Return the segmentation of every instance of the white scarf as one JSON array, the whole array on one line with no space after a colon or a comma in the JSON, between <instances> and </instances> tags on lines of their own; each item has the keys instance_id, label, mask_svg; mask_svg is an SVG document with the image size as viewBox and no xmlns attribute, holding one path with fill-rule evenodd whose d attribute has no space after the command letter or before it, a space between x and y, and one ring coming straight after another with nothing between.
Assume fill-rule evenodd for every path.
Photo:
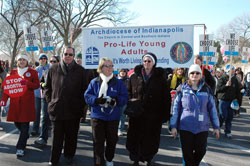
<instances>
[{"instance_id":1,"label":"white scarf","mask_svg":"<svg viewBox=\"0 0 250 166\"><path fill-rule=\"evenodd\" d=\"M19 68L18 66L17 70L18 68L18 75L22 77L24 73L28 70L28 67L23 68Z\"/></svg>"},{"instance_id":2,"label":"white scarf","mask_svg":"<svg viewBox=\"0 0 250 166\"><path fill-rule=\"evenodd\" d=\"M108 76L106 76L102 73L100 73L100 76L102 80L102 82L99 93L98 97L101 97L103 93L103 97L106 97L107 96L108 84L109 80L112 79L113 75L112 73L110 76L106 77Z\"/></svg>"}]
</instances>

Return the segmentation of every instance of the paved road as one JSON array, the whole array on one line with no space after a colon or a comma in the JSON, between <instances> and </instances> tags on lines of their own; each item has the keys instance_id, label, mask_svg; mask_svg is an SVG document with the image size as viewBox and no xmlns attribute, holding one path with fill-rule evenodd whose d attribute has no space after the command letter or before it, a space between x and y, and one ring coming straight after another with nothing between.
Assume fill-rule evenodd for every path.
<instances>
[{"instance_id":1,"label":"paved road","mask_svg":"<svg viewBox=\"0 0 250 166\"><path fill-rule=\"evenodd\" d=\"M232 129L233 139L227 139L223 134L223 127L221 137L218 141L212 136L210 131L208 142L208 150L200 166L250 166L250 114L245 113L241 113L241 115L233 120L233 127ZM30 166L34 165L39 166L44 166L48 164L51 145L51 138L49 138L48 146L44 147L39 147L34 144L35 137L30 137L25 155L23 158L17 158L15 154L15 145L19 134L13 124L5 121L3 118L0 124L0 166ZM167 125L164 125L162 131L160 148L158 153L153 160L153 165L158 166L178 166L182 165L181 153L178 139L173 139L167 132ZM93 159L91 131L90 123L81 124L79 135L77 152L74 161L74 165L79 166L89 166L93 165L92 159ZM128 157L128 152L125 148L126 136L121 136L117 145L116 154L114 160L116 166L128 166L132 164ZM245 97L243 105L247 107L250 103ZM60 164L64 166L64 160L61 156ZM140 163L142 165L146 164Z\"/></svg>"}]
</instances>

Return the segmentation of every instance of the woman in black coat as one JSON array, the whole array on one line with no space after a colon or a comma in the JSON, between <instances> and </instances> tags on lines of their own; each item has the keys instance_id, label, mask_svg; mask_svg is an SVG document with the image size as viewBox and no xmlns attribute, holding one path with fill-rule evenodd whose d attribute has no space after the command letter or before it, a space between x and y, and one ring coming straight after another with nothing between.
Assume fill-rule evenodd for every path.
<instances>
[{"instance_id":1,"label":"woman in black coat","mask_svg":"<svg viewBox=\"0 0 250 166\"><path fill-rule=\"evenodd\" d=\"M139 165L139 161L143 162L147 161L147 165L151 165L150 164L154 156L158 151L160 140L161 129L163 123L169 120L171 103L171 98L170 94L169 87L165 78L164 77L164 69L156 67L157 60L156 56L152 53L147 53L142 57L143 65L136 66L134 72L130 77L128 84L128 92L131 101L136 99L141 100L143 105L144 111L139 117L129 117L129 126L128 130L127 137L126 147L130 153L130 159L134 161L134 165Z\"/></svg>"}]
</instances>

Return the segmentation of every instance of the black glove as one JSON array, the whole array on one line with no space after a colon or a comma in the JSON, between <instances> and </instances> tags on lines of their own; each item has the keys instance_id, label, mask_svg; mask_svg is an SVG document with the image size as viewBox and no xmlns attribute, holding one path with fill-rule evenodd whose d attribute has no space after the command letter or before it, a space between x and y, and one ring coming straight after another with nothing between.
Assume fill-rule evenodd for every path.
<instances>
[{"instance_id":1,"label":"black glove","mask_svg":"<svg viewBox=\"0 0 250 166\"><path fill-rule=\"evenodd\" d=\"M97 105L101 104L105 104L107 100L106 98L103 98L103 93L102 96L98 98L96 98L95 103L95 104L99 104Z\"/></svg>"},{"instance_id":2,"label":"black glove","mask_svg":"<svg viewBox=\"0 0 250 166\"><path fill-rule=\"evenodd\" d=\"M111 107L115 107L114 106L117 102L117 97L111 97L111 100L109 104Z\"/></svg>"}]
</instances>

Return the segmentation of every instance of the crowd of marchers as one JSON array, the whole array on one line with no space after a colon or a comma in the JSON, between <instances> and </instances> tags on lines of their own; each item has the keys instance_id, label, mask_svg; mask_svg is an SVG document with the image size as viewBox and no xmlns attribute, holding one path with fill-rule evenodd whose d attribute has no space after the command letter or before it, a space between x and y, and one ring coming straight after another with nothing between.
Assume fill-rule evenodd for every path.
<instances>
[{"instance_id":1,"label":"crowd of marchers","mask_svg":"<svg viewBox=\"0 0 250 166\"><path fill-rule=\"evenodd\" d=\"M85 123L88 110L90 112L93 146L93 166L111 166L115 165L113 160L119 136L127 132L126 148L129 152L129 157L135 166L139 166L140 162L145 162L148 166L152 165L152 160L157 153L160 145L160 136L163 123L169 122L169 131L175 138L179 136L183 159L183 164L187 166L198 166L207 151L207 140L210 123L217 140L223 132L219 129L224 128L224 133L227 138L232 138L231 128L233 118L239 116L243 95L250 96L250 72L244 74L240 68L229 65L224 69L218 68L213 72L207 67L202 64L202 56L198 55L194 57L194 63L188 68L163 69L157 66L157 55L148 51L142 57L142 64L136 66L132 69L119 69L118 75L114 74L114 66L112 60L107 57L100 58L97 70L85 69L82 65L82 53L75 54L75 48L66 45L60 57L54 56L50 58L44 53L39 54L39 64L34 68L29 65L30 58L26 55L18 55L16 59L16 67L9 72L1 62L0 69L0 81L1 87L0 91L1 107L2 112L8 109L7 121L13 122L19 132L19 136L16 146L16 154L19 158L25 155L27 141L30 135L38 138L33 142L40 146L46 146L51 128L52 142L50 156L48 165L60 165L60 159L62 151L66 164L70 165L74 163L74 158L77 148L77 140L80 123ZM22 77L21 85L28 87L23 95L18 97L11 97L3 91L2 84L7 75L18 75ZM171 103L171 92L175 92L174 96ZM30 133L30 122L33 122ZM127 117L128 125L124 125Z\"/></svg>"}]
</instances>

